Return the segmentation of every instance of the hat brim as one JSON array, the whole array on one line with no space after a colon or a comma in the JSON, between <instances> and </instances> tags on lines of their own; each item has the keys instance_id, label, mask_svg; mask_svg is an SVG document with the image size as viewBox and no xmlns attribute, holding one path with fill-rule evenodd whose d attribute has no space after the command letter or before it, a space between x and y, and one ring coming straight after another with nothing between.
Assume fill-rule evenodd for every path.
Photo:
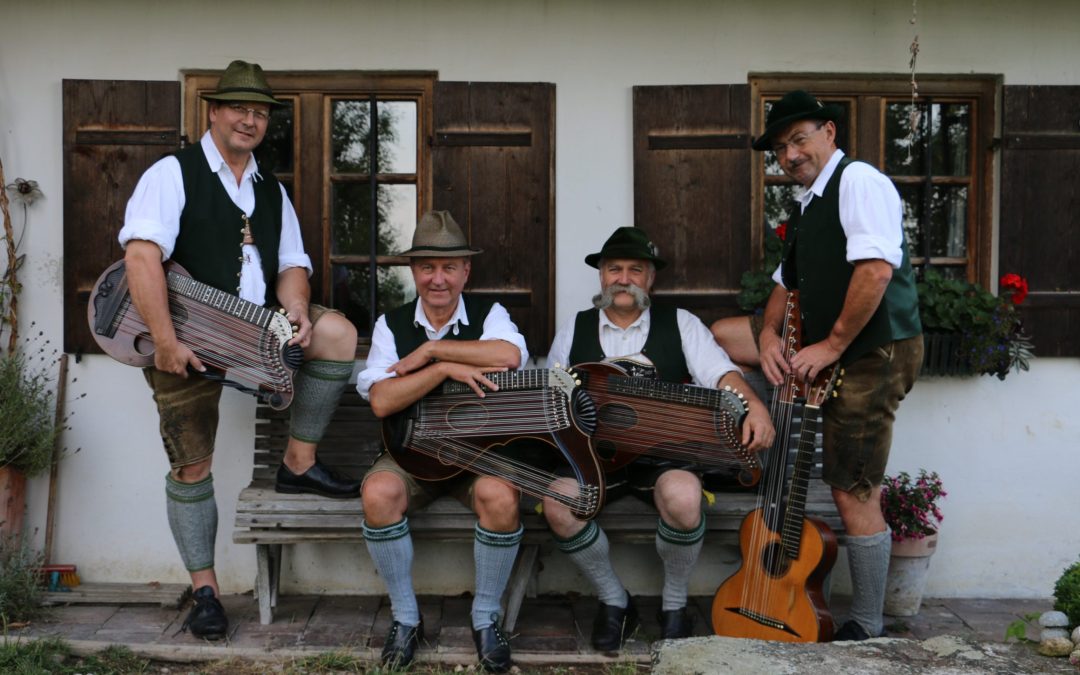
<instances>
[{"instance_id":1,"label":"hat brim","mask_svg":"<svg viewBox=\"0 0 1080 675\"><path fill-rule=\"evenodd\" d=\"M660 270L666 267L666 262L658 257L652 256L642 256L639 248L625 248L618 246L610 246L601 252L590 254L585 257L585 263L594 268L599 268L599 264L602 259L623 259L646 260L652 262L656 270Z\"/></svg>"},{"instance_id":2,"label":"hat brim","mask_svg":"<svg viewBox=\"0 0 1080 675\"><path fill-rule=\"evenodd\" d=\"M759 151L771 150L772 137L793 123L809 119L814 119L835 122L842 118L844 112L842 107L836 104L829 104L822 107L792 114L775 121L767 127L760 137L753 142L752 149Z\"/></svg>"},{"instance_id":3,"label":"hat brim","mask_svg":"<svg viewBox=\"0 0 1080 675\"><path fill-rule=\"evenodd\" d=\"M445 258L468 257L482 253L483 249L462 248L416 247L399 254L403 257L418 258Z\"/></svg>"},{"instance_id":4,"label":"hat brim","mask_svg":"<svg viewBox=\"0 0 1080 675\"><path fill-rule=\"evenodd\" d=\"M264 103L273 106L285 106L286 103L273 97L260 92L250 91L237 91L233 92L210 92L201 94L201 98L211 101L236 102L251 102Z\"/></svg>"}]
</instances>

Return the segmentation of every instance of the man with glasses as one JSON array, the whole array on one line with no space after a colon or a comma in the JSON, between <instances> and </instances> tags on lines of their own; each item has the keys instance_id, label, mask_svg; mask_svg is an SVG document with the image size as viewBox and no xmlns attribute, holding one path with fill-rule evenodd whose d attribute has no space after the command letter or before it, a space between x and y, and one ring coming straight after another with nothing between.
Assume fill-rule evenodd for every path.
<instances>
[{"instance_id":1,"label":"man with glasses","mask_svg":"<svg viewBox=\"0 0 1080 675\"><path fill-rule=\"evenodd\" d=\"M825 105L805 91L796 90L776 101L767 115L765 132L752 144L755 150L773 152L784 173L804 186L788 224L781 262L773 277L777 284L768 300L762 322L742 318L720 320L711 327L717 342L741 364L761 367L768 381L777 386L789 372L809 382L834 362L845 369L840 395L824 407L823 480L832 487L832 494L847 533L847 550L853 588L851 618L835 633L834 640L861 640L882 635L885 581L891 547L891 534L880 509L880 491L891 443L892 425L898 405L912 386L921 365L923 347L915 283L902 226L902 208L899 193L888 178L868 164L848 159L836 145L837 122L843 111L838 105ZM803 328L803 348L789 360L781 338L788 289L799 291Z\"/></svg>"},{"instance_id":2,"label":"man with glasses","mask_svg":"<svg viewBox=\"0 0 1080 675\"><path fill-rule=\"evenodd\" d=\"M194 587L194 606L184 624L196 637L213 640L225 637L228 627L214 568L217 515L211 471L221 383L189 374L206 370L191 348L178 342L170 316L163 262L172 258L198 280L259 305L280 305L295 328L291 343L304 348L304 363L296 374L288 445L275 485L278 492L308 492L336 498L358 498L360 482L338 474L318 461L315 450L352 372L357 335L354 327L339 313L309 303L311 263L304 250L296 214L283 188L269 171L260 171L252 154L266 136L271 107L279 105L258 65L236 60L228 66L215 91L202 95L209 103L209 129L197 143L155 163L143 174L129 202L119 240L125 251L126 272L134 305L148 326L154 342L154 367L143 370L158 408L162 440L171 466L165 485L167 514L171 530Z\"/></svg>"}]
</instances>

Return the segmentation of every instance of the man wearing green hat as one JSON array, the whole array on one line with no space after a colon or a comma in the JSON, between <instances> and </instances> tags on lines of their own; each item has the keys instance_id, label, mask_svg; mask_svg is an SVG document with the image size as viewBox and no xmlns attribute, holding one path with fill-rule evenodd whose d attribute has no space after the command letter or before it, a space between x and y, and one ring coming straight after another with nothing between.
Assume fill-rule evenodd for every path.
<instances>
[{"instance_id":1,"label":"man wearing green hat","mask_svg":"<svg viewBox=\"0 0 1080 675\"><path fill-rule=\"evenodd\" d=\"M586 256L585 263L599 270L601 293L593 298L594 308L581 312L560 328L549 351L548 363L573 364L609 360L626 366L632 375L653 376L672 382L690 382L703 387L732 386L745 394L749 407L741 442L755 452L770 447L775 434L767 411L724 351L717 346L705 325L690 312L663 305L653 305L649 296L658 270L666 267L655 246L640 228L620 227L607 239L600 252ZM701 480L697 474L643 456L617 475L608 475L608 501L629 492L654 504L659 512L656 547L664 566L662 604L658 617L662 640L691 636L693 615L687 608L688 581L701 549L705 530ZM600 603L590 638L597 651L617 651L638 625L638 609L613 568L606 535L595 521L583 522L555 500L544 500L544 514L559 545L595 587Z\"/></svg>"},{"instance_id":2,"label":"man wearing green hat","mask_svg":"<svg viewBox=\"0 0 1080 675\"><path fill-rule=\"evenodd\" d=\"M823 480L829 485L846 530L853 595L850 619L835 633L834 640L862 640L882 634L882 611L892 535L881 514L880 491L891 443L892 425L898 405L913 385L922 362L923 348L915 282L902 226L902 208L899 193L888 178L868 164L848 159L836 145L837 121L843 112L839 106L825 105L803 90L787 93L773 105L767 117L765 132L752 144L755 150L772 152L785 173L804 186L786 230L782 262L774 275L777 285L769 298L756 346L751 323L744 318L720 320L712 328L718 342L749 365L759 363L769 381L778 385L788 372L808 381L837 361L845 368L839 396L824 407ZM788 361L780 338L788 289L798 290L804 334L803 348Z\"/></svg>"},{"instance_id":3,"label":"man wearing green hat","mask_svg":"<svg viewBox=\"0 0 1080 675\"><path fill-rule=\"evenodd\" d=\"M400 255L408 257L418 298L378 318L372 336L372 343L365 369L357 377L357 388L377 416L385 417L404 410L449 379L468 384L479 396L484 396L481 386L498 389L486 376L490 373L520 368L529 359L525 340L501 304L462 293L471 272L471 257L483 251L470 247L460 227L446 210L426 213L417 224L411 248ZM408 516L445 493L453 496L477 513L474 543L475 591L471 612L474 642L481 665L489 672L505 672L511 668L511 647L500 626L500 600L510 576L524 531L519 519L519 491L500 479L466 472L445 481L419 480L408 473L385 452L365 474L362 493L364 511L363 534L369 552L387 587L394 619L382 651L382 663L391 669L409 666L423 637L423 622L417 603L412 576L413 549Z\"/></svg>"},{"instance_id":4,"label":"man wearing green hat","mask_svg":"<svg viewBox=\"0 0 1080 675\"><path fill-rule=\"evenodd\" d=\"M282 466L278 467L276 489L282 492L310 492L338 498L357 498L360 481L342 476L319 462L315 451L353 368L357 333L342 314L309 303L311 263L304 250L296 214L283 188L269 171L260 171L252 154L266 134L271 107L278 105L259 65L237 60L229 65L214 91L202 95L209 103L209 129L199 141L156 163L143 174L128 204L119 244L125 248L126 273L135 306L148 325L155 345L154 367L143 370L158 408L162 438L171 467L165 486L168 521L184 563L192 578L194 605L183 626L198 638L221 639L229 627L218 593L214 562L217 516L211 468L222 384L187 373L206 369L192 349L178 342L169 314L163 261L173 259L200 281L260 305L281 305L296 330L290 344L302 347L305 361L296 375L289 441Z\"/></svg>"}]
</instances>

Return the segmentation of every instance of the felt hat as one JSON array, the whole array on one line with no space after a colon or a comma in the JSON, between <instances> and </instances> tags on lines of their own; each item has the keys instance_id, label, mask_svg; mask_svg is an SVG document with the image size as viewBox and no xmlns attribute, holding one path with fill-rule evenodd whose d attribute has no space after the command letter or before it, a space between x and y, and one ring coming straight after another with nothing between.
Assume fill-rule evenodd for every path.
<instances>
[{"instance_id":1,"label":"felt hat","mask_svg":"<svg viewBox=\"0 0 1080 675\"><path fill-rule=\"evenodd\" d=\"M447 211L430 211L423 215L416 227L412 242L412 247L400 255L411 257L464 257L482 253L481 249L471 248L461 228Z\"/></svg>"},{"instance_id":2,"label":"felt hat","mask_svg":"<svg viewBox=\"0 0 1080 675\"><path fill-rule=\"evenodd\" d=\"M215 91L202 94L201 97L208 100L230 102L256 102L279 106L285 103L275 98L260 66L240 60L234 60L227 68L219 80Z\"/></svg>"},{"instance_id":3,"label":"felt hat","mask_svg":"<svg viewBox=\"0 0 1080 675\"><path fill-rule=\"evenodd\" d=\"M586 264L595 268L599 268L599 261L603 259L639 259L651 261L657 270L663 269L666 265L665 261L658 257L659 249L648 238L644 231L635 227L620 227L612 234L604 244L600 252L588 255L585 259Z\"/></svg>"},{"instance_id":4,"label":"felt hat","mask_svg":"<svg viewBox=\"0 0 1080 675\"><path fill-rule=\"evenodd\" d=\"M843 116L843 110L841 106L834 104L825 105L814 96L803 90L794 90L786 94L772 105L766 119L766 128L762 135L754 141L752 146L754 150L763 151L771 149L772 137L792 124L799 121L810 119L830 121L836 122Z\"/></svg>"}]
</instances>

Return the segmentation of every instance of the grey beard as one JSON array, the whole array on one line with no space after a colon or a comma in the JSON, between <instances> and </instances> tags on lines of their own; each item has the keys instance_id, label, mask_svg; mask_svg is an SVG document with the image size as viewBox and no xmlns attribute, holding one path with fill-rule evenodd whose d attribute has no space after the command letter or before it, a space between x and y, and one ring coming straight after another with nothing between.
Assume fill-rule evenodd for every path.
<instances>
[{"instance_id":1,"label":"grey beard","mask_svg":"<svg viewBox=\"0 0 1080 675\"><path fill-rule=\"evenodd\" d=\"M619 292L627 292L633 297L635 306L638 310L645 311L651 306L651 300L648 294L641 288L631 284L630 285L612 284L601 293L594 296L592 300L595 307L602 310L610 307L613 303L615 294Z\"/></svg>"}]
</instances>

